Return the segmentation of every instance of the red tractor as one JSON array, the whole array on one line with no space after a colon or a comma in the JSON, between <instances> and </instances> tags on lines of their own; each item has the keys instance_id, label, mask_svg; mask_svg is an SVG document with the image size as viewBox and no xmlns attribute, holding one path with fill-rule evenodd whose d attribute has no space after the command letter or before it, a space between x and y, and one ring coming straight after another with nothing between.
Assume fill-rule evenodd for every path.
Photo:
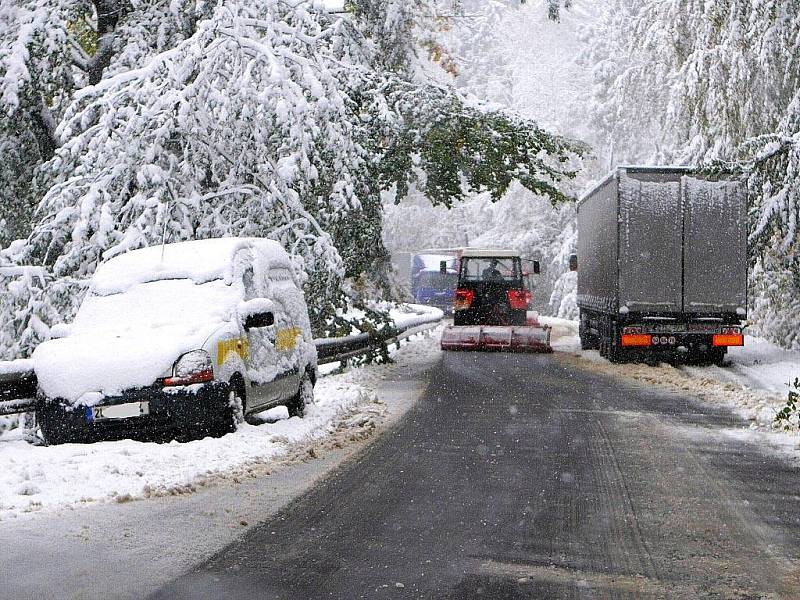
<instances>
[{"instance_id":1,"label":"red tractor","mask_svg":"<svg viewBox=\"0 0 800 600\"><path fill-rule=\"evenodd\" d=\"M454 325L445 329L440 343L443 350L500 350L542 352L553 352L550 343L550 328L539 324L534 320L529 321L527 315L532 296L526 284L528 273L523 271L523 262L518 252L506 250L466 248L461 255L458 284L454 304ZM539 274L539 263L533 261L533 272Z\"/></svg>"}]
</instances>

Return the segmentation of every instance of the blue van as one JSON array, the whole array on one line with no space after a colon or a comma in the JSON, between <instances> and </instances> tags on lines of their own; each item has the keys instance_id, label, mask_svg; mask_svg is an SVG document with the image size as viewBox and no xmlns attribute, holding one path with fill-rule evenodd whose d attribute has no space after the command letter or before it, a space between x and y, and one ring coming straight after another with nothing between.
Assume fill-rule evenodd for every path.
<instances>
[{"instance_id":1,"label":"blue van","mask_svg":"<svg viewBox=\"0 0 800 600\"><path fill-rule=\"evenodd\" d=\"M412 266L412 294L416 303L436 307L448 314L452 313L455 291L458 281L457 257L449 255L431 255L426 254L414 256ZM446 263L443 270L442 263Z\"/></svg>"}]
</instances>

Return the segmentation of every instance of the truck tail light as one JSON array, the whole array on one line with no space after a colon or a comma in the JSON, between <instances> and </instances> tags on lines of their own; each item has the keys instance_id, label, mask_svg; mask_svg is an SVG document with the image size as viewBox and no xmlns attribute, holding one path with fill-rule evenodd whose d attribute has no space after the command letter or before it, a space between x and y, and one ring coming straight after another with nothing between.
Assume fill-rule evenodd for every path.
<instances>
[{"instance_id":1,"label":"truck tail light","mask_svg":"<svg viewBox=\"0 0 800 600\"><path fill-rule=\"evenodd\" d=\"M175 363L173 367L173 376L163 379L163 385L168 387L175 386L182 386L212 381L214 377L213 367L210 355L201 349L183 354Z\"/></svg>"},{"instance_id":2,"label":"truck tail light","mask_svg":"<svg viewBox=\"0 0 800 600\"><path fill-rule=\"evenodd\" d=\"M529 294L528 290L508 290L508 300L512 310L525 310L528 308Z\"/></svg>"},{"instance_id":3,"label":"truck tail light","mask_svg":"<svg viewBox=\"0 0 800 600\"><path fill-rule=\"evenodd\" d=\"M744 341L742 333L735 334L717 334L713 336L713 346L717 347L744 346Z\"/></svg>"},{"instance_id":4,"label":"truck tail light","mask_svg":"<svg viewBox=\"0 0 800 600\"><path fill-rule=\"evenodd\" d=\"M652 342L650 334L623 334L621 337L621 345L624 347L649 347Z\"/></svg>"},{"instance_id":5,"label":"truck tail light","mask_svg":"<svg viewBox=\"0 0 800 600\"><path fill-rule=\"evenodd\" d=\"M465 289L457 289L456 292L454 306L454 310L464 310L469 309L473 302L475 294L473 290Z\"/></svg>"}]
</instances>

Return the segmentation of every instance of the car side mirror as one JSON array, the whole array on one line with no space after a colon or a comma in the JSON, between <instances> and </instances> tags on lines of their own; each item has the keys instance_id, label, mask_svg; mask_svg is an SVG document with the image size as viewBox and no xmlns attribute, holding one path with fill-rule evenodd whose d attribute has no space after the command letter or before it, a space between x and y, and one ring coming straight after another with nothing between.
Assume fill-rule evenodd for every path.
<instances>
[{"instance_id":1,"label":"car side mirror","mask_svg":"<svg viewBox=\"0 0 800 600\"><path fill-rule=\"evenodd\" d=\"M541 268L540 263L538 260L534 260L533 263L533 273L537 275L541 273Z\"/></svg>"},{"instance_id":2,"label":"car side mirror","mask_svg":"<svg viewBox=\"0 0 800 600\"><path fill-rule=\"evenodd\" d=\"M445 275L447 274L447 261L440 261L440 267L439 265L440 274Z\"/></svg>"},{"instance_id":3,"label":"car side mirror","mask_svg":"<svg viewBox=\"0 0 800 600\"><path fill-rule=\"evenodd\" d=\"M245 319L244 328L245 330L256 329L272 326L275 321L273 312L263 312L250 315Z\"/></svg>"},{"instance_id":4,"label":"car side mirror","mask_svg":"<svg viewBox=\"0 0 800 600\"><path fill-rule=\"evenodd\" d=\"M578 270L578 258L577 254L573 254L569 256L569 270L574 272Z\"/></svg>"}]
</instances>

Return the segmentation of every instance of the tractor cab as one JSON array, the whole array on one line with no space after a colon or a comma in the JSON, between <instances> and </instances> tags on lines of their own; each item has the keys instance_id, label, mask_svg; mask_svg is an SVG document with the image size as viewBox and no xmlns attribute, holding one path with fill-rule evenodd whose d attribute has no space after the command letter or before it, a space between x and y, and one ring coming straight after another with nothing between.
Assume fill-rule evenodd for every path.
<instances>
[{"instance_id":1,"label":"tractor cab","mask_svg":"<svg viewBox=\"0 0 800 600\"><path fill-rule=\"evenodd\" d=\"M524 325L526 321L526 313L531 296L526 284L526 280L521 258L515 252L490 250L466 250L462 256L454 306L454 325Z\"/></svg>"}]
</instances>

